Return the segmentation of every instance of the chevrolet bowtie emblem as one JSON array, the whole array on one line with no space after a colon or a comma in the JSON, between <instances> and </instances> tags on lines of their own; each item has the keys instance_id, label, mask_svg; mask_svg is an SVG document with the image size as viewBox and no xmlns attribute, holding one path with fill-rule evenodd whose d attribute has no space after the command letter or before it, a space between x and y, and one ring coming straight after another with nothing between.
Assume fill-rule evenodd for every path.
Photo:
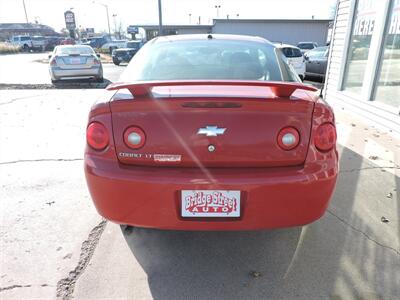
<instances>
[{"instance_id":1,"label":"chevrolet bowtie emblem","mask_svg":"<svg viewBox=\"0 0 400 300\"><path fill-rule=\"evenodd\" d=\"M204 128L199 128L198 132L196 133L199 135L214 136L223 135L226 130L226 128L219 128L216 126L207 126Z\"/></svg>"}]
</instances>

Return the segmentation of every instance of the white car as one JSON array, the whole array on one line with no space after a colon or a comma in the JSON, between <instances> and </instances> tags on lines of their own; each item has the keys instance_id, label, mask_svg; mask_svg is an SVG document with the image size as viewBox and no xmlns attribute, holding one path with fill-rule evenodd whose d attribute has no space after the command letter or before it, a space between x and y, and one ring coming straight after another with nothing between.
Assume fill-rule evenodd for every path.
<instances>
[{"instance_id":1,"label":"white car","mask_svg":"<svg viewBox=\"0 0 400 300\"><path fill-rule=\"evenodd\" d=\"M12 45L21 47L22 50L27 52L31 50L44 51L45 47L45 38L38 36L30 37L32 36L24 36L18 35L20 36L13 36L10 40L10 41Z\"/></svg>"},{"instance_id":2,"label":"white car","mask_svg":"<svg viewBox=\"0 0 400 300\"><path fill-rule=\"evenodd\" d=\"M280 49L284 55L287 59L289 63L294 69L301 79L304 80L305 76L306 68L306 62L302 52L301 51L298 47L286 44L277 43L275 46Z\"/></svg>"}]
</instances>

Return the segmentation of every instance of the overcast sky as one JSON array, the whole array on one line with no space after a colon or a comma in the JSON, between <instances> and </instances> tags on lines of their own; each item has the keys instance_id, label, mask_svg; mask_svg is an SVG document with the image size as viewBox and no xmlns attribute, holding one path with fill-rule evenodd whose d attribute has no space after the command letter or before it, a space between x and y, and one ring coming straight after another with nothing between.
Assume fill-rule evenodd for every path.
<instances>
[{"instance_id":1,"label":"overcast sky","mask_svg":"<svg viewBox=\"0 0 400 300\"><path fill-rule=\"evenodd\" d=\"M197 24L200 15L202 24L210 24L217 15L216 5L220 5L219 16L226 18L227 13L232 18L282 18L309 19L313 17L318 18L329 18L337 0L162 0L163 24L190 24ZM107 25L106 8L99 3L108 5L109 11L111 28L114 29L114 20L117 24L121 22L124 29L127 25L144 24L158 24L158 0L29 0L25 0L29 23L37 20L41 23L51 26L58 31L65 26L63 12L71 8L75 11L77 25L85 28L94 27L97 31L106 30ZM23 0L0 0L0 23L12 23L25 22L25 16L23 6Z\"/></svg>"}]
</instances>

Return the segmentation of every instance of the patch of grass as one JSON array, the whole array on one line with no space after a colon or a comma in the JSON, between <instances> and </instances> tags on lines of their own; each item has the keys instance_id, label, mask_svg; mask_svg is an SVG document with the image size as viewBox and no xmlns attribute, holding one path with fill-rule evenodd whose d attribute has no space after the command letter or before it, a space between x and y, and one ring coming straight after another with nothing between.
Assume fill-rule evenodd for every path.
<instances>
[{"instance_id":1,"label":"patch of grass","mask_svg":"<svg viewBox=\"0 0 400 300\"><path fill-rule=\"evenodd\" d=\"M0 42L0 54L3 54L16 53L20 52L21 48L22 47L12 45L12 44L7 43L3 42Z\"/></svg>"}]
</instances>

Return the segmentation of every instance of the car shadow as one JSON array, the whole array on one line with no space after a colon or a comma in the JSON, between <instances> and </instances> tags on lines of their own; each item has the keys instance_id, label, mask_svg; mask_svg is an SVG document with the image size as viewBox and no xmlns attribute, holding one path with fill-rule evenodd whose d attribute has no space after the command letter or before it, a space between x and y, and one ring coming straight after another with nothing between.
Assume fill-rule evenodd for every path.
<instances>
[{"instance_id":1,"label":"car shadow","mask_svg":"<svg viewBox=\"0 0 400 300\"><path fill-rule=\"evenodd\" d=\"M336 295L338 282L348 291L350 297L370 297L371 295L360 295L353 276L356 271L365 272L357 275L374 286L374 278L379 278L376 289L381 288L390 294L397 292L396 265L385 256L385 248L369 251L374 244L359 232L371 231L364 217L352 212L361 173L346 170L359 170L364 163L362 157L346 147L342 152L340 163L344 172L339 176L335 193L327 212L320 220L307 226L286 229L246 232L202 232L168 231L127 227L122 229L123 235L133 254L147 275L149 287L154 299L287 299L342 298ZM382 269L365 271L364 257L371 257ZM343 255L356 263L348 269L342 267Z\"/></svg>"},{"instance_id":2,"label":"car shadow","mask_svg":"<svg viewBox=\"0 0 400 300\"><path fill-rule=\"evenodd\" d=\"M112 83L111 81L105 78L104 78L103 82L95 82L97 81L91 79L83 80L82 79L78 80L71 80L59 81L52 84L54 88L59 89L103 89L107 87L108 85Z\"/></svg>"}]
</instances>

